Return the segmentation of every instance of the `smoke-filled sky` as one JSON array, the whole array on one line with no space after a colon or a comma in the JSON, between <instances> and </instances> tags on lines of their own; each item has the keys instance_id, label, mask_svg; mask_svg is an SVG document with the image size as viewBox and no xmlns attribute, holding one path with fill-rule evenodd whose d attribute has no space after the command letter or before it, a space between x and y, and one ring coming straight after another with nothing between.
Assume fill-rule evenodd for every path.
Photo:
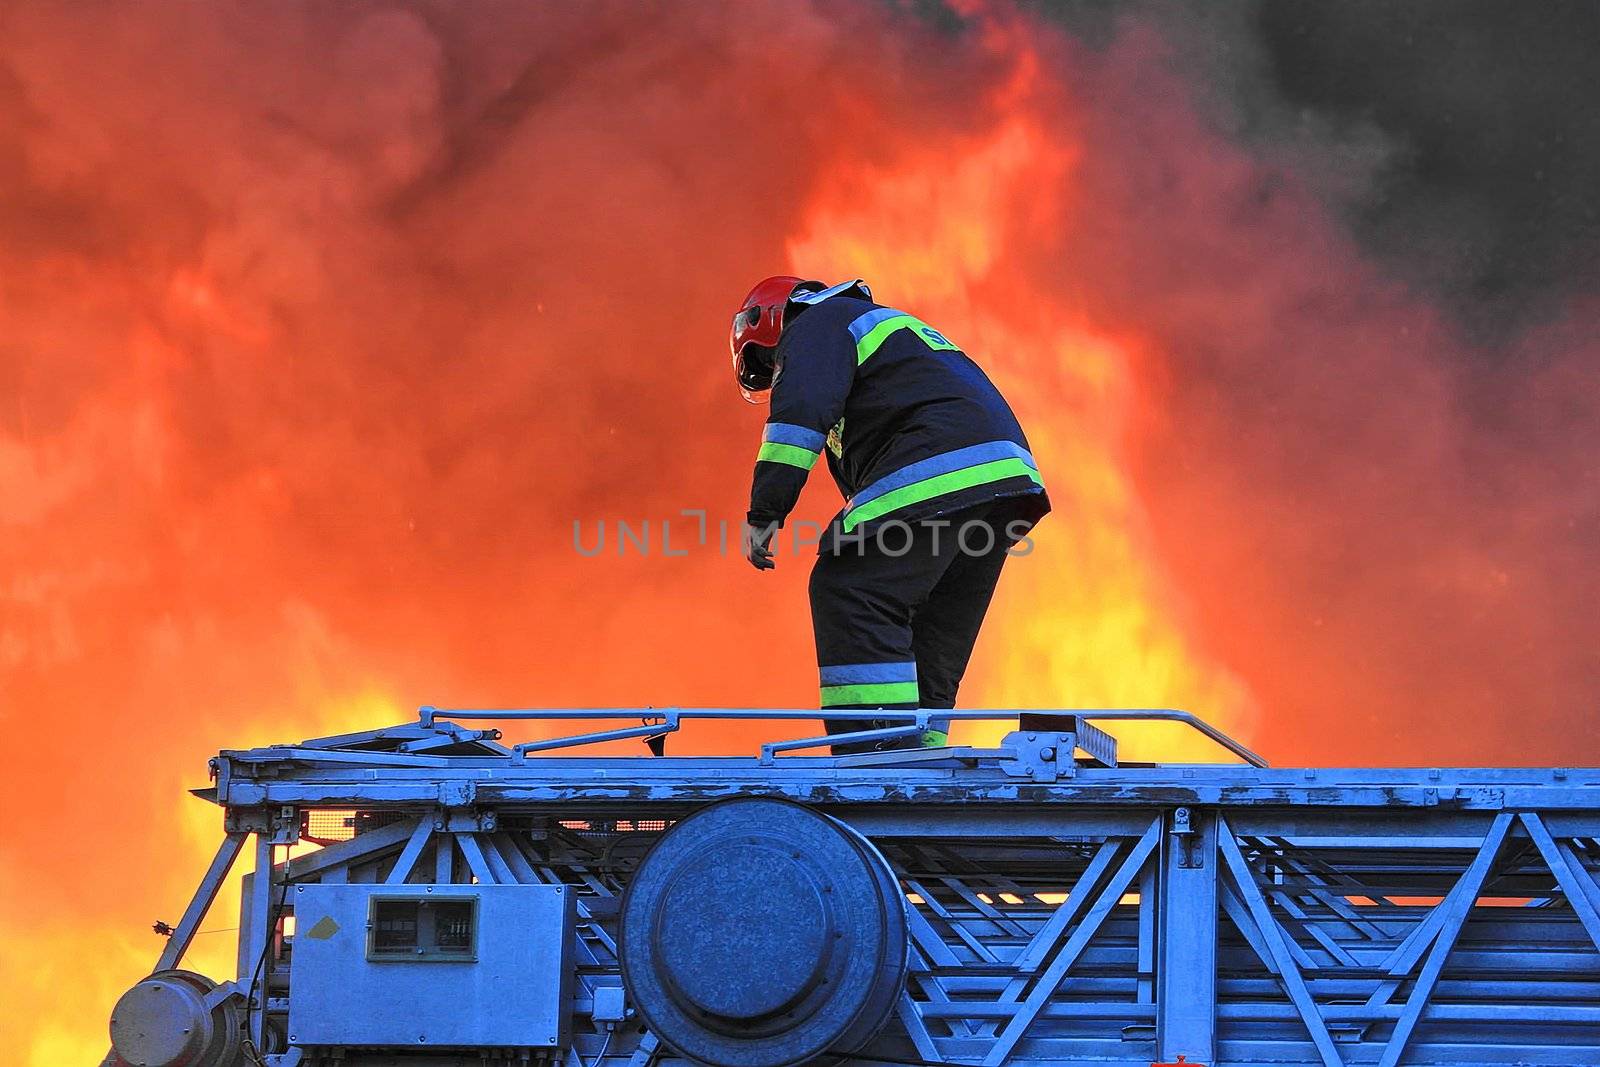
<instances>
[{"instance_id":1,"label":"smoke-filled sky","mask_svg":"<svg viewBox=\"0 0 1600 1067\"><path fill-rule=\"evenodd\" d=\"M148 923L176 918L220 831L216 810L186 796L215 750L384 724L420 704L809 706L815 697L801 552L763 576L717 550L716 520L741 516L762 413L738 401L723 347L732 304L761 275L866 276L882 299L929 319L984 363L1020 412L1057 505L1031 555L1010 565L963 695L968 706L1187 706L1237 732L1279 763L1582 763L1600 760L1594 724L1600 688L1600 399L1598 13L1585 3L1155 5L829 2L551 5L348 2L0 6L0 707L8 739L0 770L13 815L0 833L0 1051L28 1067L97 1063L108 1006L160 950ZM230 916L219 913L194 963L225 978ZM653 553L617 555L616 521L653 524ZM611 526L607 551L590 559L573 551L573 523ZM754 728L682 741L703 750L749 750ZM838 506L820 477L801 506L814 519ZM704 547L684 509L704 509L714 525Z\"/></svg>"}]
</instances>

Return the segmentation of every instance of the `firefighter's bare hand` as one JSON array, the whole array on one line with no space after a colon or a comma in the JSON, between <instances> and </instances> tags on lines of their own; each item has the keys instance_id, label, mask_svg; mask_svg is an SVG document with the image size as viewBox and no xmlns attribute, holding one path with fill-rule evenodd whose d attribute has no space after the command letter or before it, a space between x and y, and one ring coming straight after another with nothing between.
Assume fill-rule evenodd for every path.
<instances>
[{"instance_id":1,"label":"firefighter's bare hand","mask_svg":"<svg viewBox=\"0 0 1600 1067\"><path fill-rule=\"evenodd\" d=\"M770 542L776 529L775 525L756 526L747 521L743 526L742 535L742 551L745 558L758 570L771 570L776 566L770 546Z\"/></svg>"}]
</instances>

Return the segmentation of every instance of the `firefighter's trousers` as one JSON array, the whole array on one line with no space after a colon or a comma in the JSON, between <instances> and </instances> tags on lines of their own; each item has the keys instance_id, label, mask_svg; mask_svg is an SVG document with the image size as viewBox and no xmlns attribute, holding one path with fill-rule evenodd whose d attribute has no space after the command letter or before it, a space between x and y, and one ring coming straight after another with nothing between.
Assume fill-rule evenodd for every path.
<instances>
[{"instance_id":1,"label":"firefighter's trousers","mask_svg":"<svg viewBox=\"0 0 1600 1067\"><path fill-rule=\"evenodd\" d=\"M843 538L825 546L812 572L809 589L821 687L821 705L826 710L887 709L954 709L960 684L1009 550L1027 526L1016 522L1017 510L1012 501L1003 499L929 519L885 524L865 537ZM884 742L835 745L835 753L944 744L950 719L933 719L928 734ZM834 734L892 725L887 722L827 721L828 733Z\"/></svg>"}]
</instances>

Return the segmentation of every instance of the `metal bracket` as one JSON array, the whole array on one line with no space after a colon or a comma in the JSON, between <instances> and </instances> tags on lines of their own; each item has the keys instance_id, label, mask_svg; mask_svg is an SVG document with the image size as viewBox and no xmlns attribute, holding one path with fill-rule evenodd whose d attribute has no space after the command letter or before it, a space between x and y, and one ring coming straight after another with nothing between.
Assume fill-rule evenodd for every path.
<instances>
[{"instance_id":1,"label":"metal bracket","mask_svg":"<svg viewBox=\"0 0 1600 1067\"><path fill-rule=\"evenodd\" d=\"M1012 753L1012 758L1001 761L1001 768L1008 774L1044 782L1075 777L1078 765L1077 753L1081 750L1086 756L1086 762L1105 767L1115 767L1117 763L1117 743L1114 737L1092 725L1082 716L1074 714L1024 713L1019 716L1019 730L1006 734L1001 748Z\"/></svg>"},{"instance_id":2,"label":"metal bracket","mask_svg":"<svg viewBox=\"0 0 1600 1067\"><path fill-rule=\"evenodd\" d=\"M1070 732L1044 731L1018 731L1007 734L1002 740L1001 747L1011 757L1000 762L1001 770L1014 777L1026 777L1038 782L1053 782L1063 777L1070 778L1076 775L1076 764L1073 758L1075 735ZM1060 758L1064 751L1066 759Z\"/></svg>"},{"instance_id":3,"label":"metal bracket","mask_svg":"<svg viewBox=\"0 0 1600 1067\"><path fill-rule=\"evenodd\" d=\"M1188 807L1179 807L1172 812L1170 819L1170 831L1179 868L1199 868L1204 866L1203 858L1196 855L1197 834L1192 824L1192 812Z\"/></svg>"},{"instance_id":4,"label":"metal bracket","mask_svg":"<svg viewBox=\"0 0 1600 1067\"><path fill-rule=\"evenodd\" d=\"M207 1010L212 1010L219 1005L237 996L242 1000L246 997L246 990L237 982L225 982L217 986L204 997L202 1002Z\"/></svg>"},{"instance_id":5,"label":"metal bracket","mask_svg":"<svg viewBox=\"0 0 1600 1067\"><path fill-rule=\"evenodd\" d=\"M493 811L483 811L475 809L450 809L436 813L433 820L433 829L438 832L453 833L482 833L495 831L498 827L497 814Z\"/></svg>"},{"instance_id":6,"label":"metal bracket","mask_svg":"<svg viewBox=\"0 0 1600 1067\"><path fill-rule=\"evenodd\" d=\"M1051 731L1071 735L1071 742L1062 752L1065 758L1075 760L1077 752L1082 751L1089 762L1106 767L1115 767L1117 763L1117 741L1112 735L1092 725L1085 716L1074 713L1044 712L1022 712L1018 719L1019 730L1024 733Z\"/></svg>"},{"instance_id":7,"label":"metal bracket","mask_svg":"<svg viewBox=\"0 0 1600 1067\"><path fill-rule=\"evenodd\" d=\"M227 807L224 817L224 828L226 833L251 833L262 835L271 845L293 845L299 843L301 823L298 809L289 805L271 807Z\"/></svg>"}]
</instances>

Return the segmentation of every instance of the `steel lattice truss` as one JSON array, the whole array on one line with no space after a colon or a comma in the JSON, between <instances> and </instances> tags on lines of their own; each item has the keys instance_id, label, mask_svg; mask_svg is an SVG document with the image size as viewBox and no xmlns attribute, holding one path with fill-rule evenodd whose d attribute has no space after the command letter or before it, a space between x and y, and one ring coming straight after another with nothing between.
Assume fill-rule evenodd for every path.
<instances>
[{"instance_id":1,"label":"steel lattice truss","mask_svg":"<svg viewBox=\"0 0 1600 1067\"><path fill-rule=\"evenodd\" d=\"M895 869L910 905L911 974L893 1023L857 1057L938 1063L1148 1065L1180 1056L1201 1064L1600 1064L1600 772L1549 770L1281 770L1231 765L1116 767L1046 759L1034 735L1014 734L997 750L953 749L875 757L651 758L531 757L495 744L494 734L425 719L421 725L223 755L213 763L229 833L157 969L175 966L236 856L252 837L266 879L246 875L237 991L250 998L263 1049L287 1003L293 886L312 882L557 883L578 887L580 939L575 1039L561 1057L566 1067L678 1063L635 1024L608 1027L589 1020L597 989L619 985L616 917L632 871L658 835L686 812L726 796L771 795L822 808L872 839ZM348 838L277 864L274 851L317 825L337 827ZM293 1048L265 1058L282 1067L311 1062ZM1070 755L1073 737L1045 736Z\"/></svg>"}]
</instances>

